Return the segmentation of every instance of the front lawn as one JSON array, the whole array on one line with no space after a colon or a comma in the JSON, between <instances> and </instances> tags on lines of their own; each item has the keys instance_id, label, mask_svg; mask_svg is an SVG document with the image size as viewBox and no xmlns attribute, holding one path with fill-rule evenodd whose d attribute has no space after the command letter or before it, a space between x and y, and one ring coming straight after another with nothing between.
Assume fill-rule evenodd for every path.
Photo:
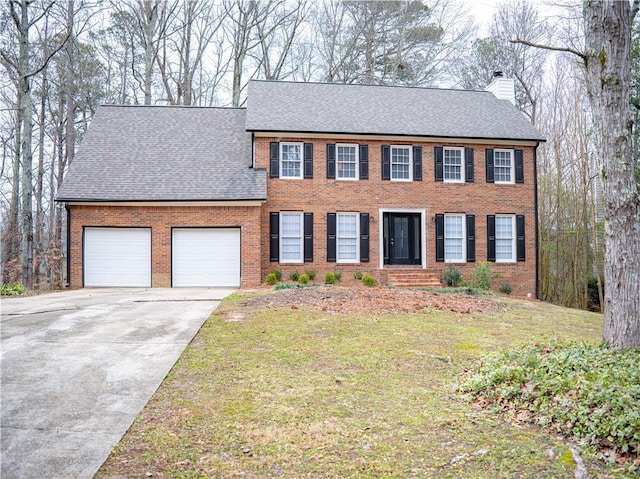
<instances>
[{"instance_id":1,"label":"front lawn","mask_svg":"<svg viewBox=\"0 0 640 479\"><path fill-rule=\"evenodd\" d=\"M574 461L562 438L474 407L456 392L456 383L479 356L532 341L554 339L600 342L602 325L601 315L491 295L483 299L459 297L460 303L475 304L465 312L450 312L413 299L408 312L387 312L372 301L369 307L349 308L343 293L340 308L334 308L334 294L346 289L325 287L269 293L265 296L232 295L206 323L96 477L249 478L285 477L290 478L574 478ZM592 477L619 477L596 466L589 464ZM304 294L324 295L325 302L305 302ZM381 296L390 295L389 290L375 288ZM302 295L298 304L290 300L296 294Z\"/></svg>"}]
</instances>

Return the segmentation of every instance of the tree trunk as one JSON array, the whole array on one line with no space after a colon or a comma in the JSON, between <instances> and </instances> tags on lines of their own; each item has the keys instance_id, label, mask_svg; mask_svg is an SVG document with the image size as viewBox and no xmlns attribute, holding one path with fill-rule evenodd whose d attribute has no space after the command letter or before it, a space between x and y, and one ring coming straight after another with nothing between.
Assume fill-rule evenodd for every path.
<instances>
[{"instance_id":1,"label":"tree trunk","mask_svg":"<svg viewBox=\"0 0 640 479\"><path fill-rule=\"evenodd\" d=\"M632 139L633 118L630 107L630 74L632 11L629 1L607 0L603 1L585 0L583 8L588 55L586 59L588 89L598 135L598 153L603 166L605 210L605 307L604 339L612 348L640 347L640 200L634 172L633 144Z\"/></svg>"}]
</instances>

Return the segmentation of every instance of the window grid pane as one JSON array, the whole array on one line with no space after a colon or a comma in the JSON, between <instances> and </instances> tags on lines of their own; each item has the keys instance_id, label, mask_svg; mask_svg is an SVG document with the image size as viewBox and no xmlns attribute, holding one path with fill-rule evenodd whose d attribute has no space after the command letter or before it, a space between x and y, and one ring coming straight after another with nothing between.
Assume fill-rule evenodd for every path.
<instances>
[{"instance_id":1,"label":"window grid pane","mask_svg":"<svg viewBox=\"0 0 640 479\"><path fill-rule=\"evenodd\" d=\"M284 177L301 177L301 145L296 144L292 145L283 144L282 147L281 170L281 175Z\"/></svg>"},{"instance_id":2,"label":"window grid pane","mask_svg":"<svg viewBox=\"0 0 640 479\"><path fill-rule=\"evenodd\" d=\"M356 178L356 147L355 146L337 146L337 164L338 178Z\"/></svg>"},{"instance_id":3,"label":"window grid pane","mask_svg":"<svg viewBox=\"0 0 640 479\"><path fill-rule=\"evenodd\" d=\"M410 179L410 152L409 148L392 147L391 152L391 175L392 179Z\"/></svg>"},{"instance_id":4,"label":"window grid pane","mask_svg":"<svg viewBox=\"0 0 640 479\"><path fill-rule=\"evenodd\" d=\"M338 214L337 219L337 259L343 261L357 261L358 257L358 252L357 248L358 244L358 230L357 226L358 216L357 214Z\"/></svg>"},{"instance_id":5,"label":"window grid pane","mask_svg":"<svg viewBox=\"0 0 640 479\"><path fill-rule=\"evenodd\" d=\"M496 216L496 260L513 261L513 218L510 216Z\"/></svg>"},{"instance_id":6,"label":"window grid pane","mask_svg":"<svg viewBox=\"0 0 640 479\"><path fill-rule=\"evenodd\" d=\"M445 261L464 261L463 241L464 239L463 226L463 215L447 215L445 218Z\"/></svg>"},{"instance_id":7,"label":"window grid pane","mask_svg":"<svg viewBox=\"0 0 640 479\"><path fill-rule=\"evenodd\" d=\"M510 151L494 151L494 182L512 182L512 177L511 175L512 171L512 160Z\"/></svg>"},{"instance_id":8,"label":"window grid pane","mask_svg":"<svg viewBox=\"0 0 640 479\"><path fill-rule=\"evenodd\" d=\"M302 248L301 235L302 231L301 224L301 215L297 214L293 214L281 213L281 246L280 261L300 261L302 257Z\"/></svg>"},{"instance_id":9,"label":"window grid pane","mask_svg":"<svg viewBox=\"0 0 640 479\"><path fill-rule=\"evenodd\" d=\"M460 150L444 149L444 180L454 180L458 181L462 180L462 156Z\"/></svg>"}]
</instances>

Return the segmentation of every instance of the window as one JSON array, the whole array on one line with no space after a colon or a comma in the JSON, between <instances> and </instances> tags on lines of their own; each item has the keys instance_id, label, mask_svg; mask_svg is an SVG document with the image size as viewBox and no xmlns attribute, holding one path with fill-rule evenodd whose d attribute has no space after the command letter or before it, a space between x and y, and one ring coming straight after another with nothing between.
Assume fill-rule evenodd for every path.
<instances>
[{"instance_id":1,"label":"window","mask_svg":"<svg viewBox=\"0 0 640 479\"><path fill-rule=\"evenodd\" d=\"M443 164L444 170L444 182L464 182L463 148L444 148Z\"/></svg>"},{"instance_id":2,"label":"window","mask_svg":"<svg viewBox=\"0 0 640 479\"><path fill-rule=\"evenodd\" d=\"M302 153L303 143L280 143L280 178L302 178Z\"/></svg>"},{"instance_id":3,"label":"window","mask_svg":"<svg viewBox=\"0 0 640 479\"><path fill-rule=\"evenodd\" d=\"M464 215L454 215L446 214L444 220L444 239L445 261L448 262L465 262L465 248Z\"/></svg>"},{"instance_id":4,"label":"window","mask_svg":"<svg viewBox=\"0 0 640 479\"><path fill-rule=\"evenodd\" d=\"M496 262L516 262L515 254L516 252L515 237L515 215L495 215L495 244Z\"/></svg>"},{"instance_id":5,"label":"window","mask_svg":"<svg viewBox=\"0 0 640 479\"><path fill-rule=\"evenodd\" d=\"M354 180L358 178L357 172L358 168L358 164L357 145L349 145L340 144L336 145L337 167L337 179L350 179Z\"/></svg>"},{"instance_id":6,"label":"window","mask_svg":"<svg viewBox=\"0 0 640 479\"><path fill-rule=\"evenodd\" d=\"M494 152L494 183L514 183L513 174L514 169L513 166L513 150L500 150L496 149Z\"/></svg>"},{"instance_id":7,"label":"window","mask_svg":"<svg viewBox=\"0 0 640 479\"><path fill-rule=\"evenodd\" d=\"M336 237L337 245L337 262L342 263L357 263L359 256L358 249L359 237L358 224L359 214L355 213L337 213L337 233Z\"/></svg>"},{"instance_id":8,"label":"window","mask_svg":"<svg viewBox=\"0 0 640 479\"><path fill-rule=\"evenodd\" d=\"M402 181L412 181L411 171L412 169L411 160L411 147L407 146L391 146L391 180Z\"/></svg>"},{"instance_id":9,"label":"window","mask_svg":"<svg viewBox=\"0 0 640 479\"><path fill-rule=\"evenodd\" d=\"M299 212L282 212L280 215L280 262L287 263L303 263L303 214Z\"/></svg>"}]
</instances>

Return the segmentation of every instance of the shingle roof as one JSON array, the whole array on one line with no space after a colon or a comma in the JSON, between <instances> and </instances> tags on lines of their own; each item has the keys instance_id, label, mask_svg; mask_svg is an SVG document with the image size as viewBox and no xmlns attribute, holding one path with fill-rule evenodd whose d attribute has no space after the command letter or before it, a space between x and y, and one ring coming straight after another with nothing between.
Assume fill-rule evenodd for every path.
<instances>
[{"instance_id":1,"label":"shingle roof","mask_svg":"<svg viewBox=\"0 0 640 479\"><path fill-rule=\"evenodd\" d=\"M250 81L247 96L247 130L257 132L342 133L482 139L544 140L543 136L532 125L524 115L506 100L498 100L492 93L480 91L456 90L341 84L282 82L278 81Z\"/></svg>"},{"instance_id":2,"label":"shingle roof","mask_svg":"<svg viewBox=\"0 0 640 479\"><path fill-rule=\"evenodd\" d=\"M245 131L245 109L144 106L104 106L99 108L58 193L58 201L126 201L257 200L266 199L266 171L251 169L251 135Z\"/></svg>"}]
</instances>

